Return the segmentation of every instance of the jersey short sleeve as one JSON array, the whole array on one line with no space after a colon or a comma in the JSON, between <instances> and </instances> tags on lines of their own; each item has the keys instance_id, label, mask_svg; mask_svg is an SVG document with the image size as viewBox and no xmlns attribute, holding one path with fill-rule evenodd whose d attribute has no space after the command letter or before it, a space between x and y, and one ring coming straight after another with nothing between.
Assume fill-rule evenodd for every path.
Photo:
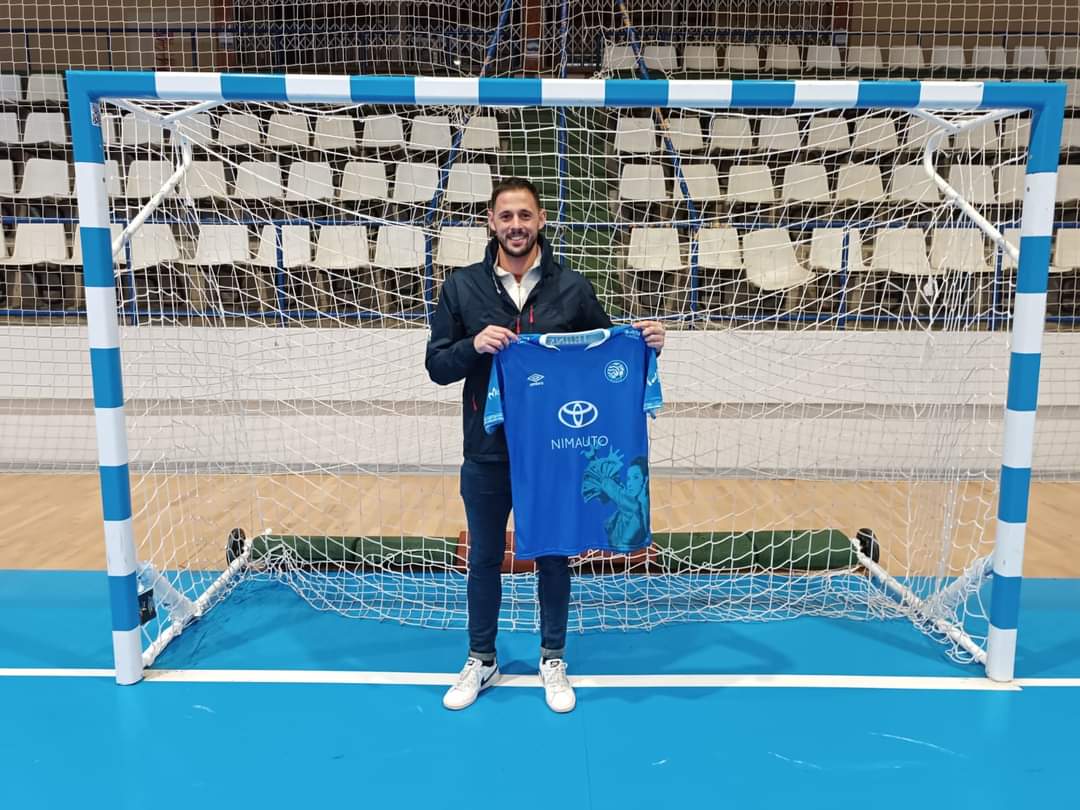
<instances>
[{"instance_id":1,"label":"jersey short sleeve","mask_svg":"<svg viewBox=\"0 0 1080 810\"><path fill-rule=\"evenodd\" d=\"M644 547L651 541L647 415L654 416L663 403L656 353L646 345L638 329L624 326L581 333L525 335L495 355L485 403L484 424L486 432L504 429L509 448L517 556L527 559L547 555L573 556L594 549L627 553Z\"/></svg>"}]
</instances>

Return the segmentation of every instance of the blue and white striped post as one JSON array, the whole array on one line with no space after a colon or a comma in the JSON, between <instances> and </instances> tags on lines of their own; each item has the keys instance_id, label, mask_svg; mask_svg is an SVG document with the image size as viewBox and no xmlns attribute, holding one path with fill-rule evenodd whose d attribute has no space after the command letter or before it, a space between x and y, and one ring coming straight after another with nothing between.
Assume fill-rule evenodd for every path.
<instances>
[{"instance_id":1,"label":"blue and white striped post","mask_svg":"<svg viewBox=\"0 0 1080 810\"><path fill-rule=\"evenodd\" d=\"M1005 420L996 533L993 560L993 576L986 666L987 676L996 681L1011 681L1014 675L1022 568L1028 508L1043 329L1044 328L1059 154L1065 96L1064 84L1044 86L1041 106L1034 109L1026 171Z\"/></svg>"},{"instance_id":2,"label":"blue and white striped post","mask_svg":"<svg viewBox=\"0 0 1080 810\"><path fill-rule=\"evenodd\" d=\"M118 682L137 682L142 671L118 333L101 132L93 111L101 98L207 101L230 100L425 105L649 107L727 109L774 108L1030 109L1034 112L1025 195L1003 451L986 673L994 680L1012 679L1027 508L1058 156L1065 97L1064 84L1019 82L817 81L506 79L443 77L235 75L211 73L68 72L68 85L85 268L86 292Z\"/></svg>"},{"instance_id":3,"label":"blue and white striped post","mask_svg":"<svg viewBox=\"0 0 1080 810\"><path fill-rule=\"evenodd\" d=\"M132 513L119 342L119 326L113 264L103 145L96 98L91 98L84 89L86 82L69 80L69 106L74 155L90 355L112 625L112 633L116 679L119 684L134 684L144 677L136 575L136 556L132 525Z\"/></svg>"}]
</instances>

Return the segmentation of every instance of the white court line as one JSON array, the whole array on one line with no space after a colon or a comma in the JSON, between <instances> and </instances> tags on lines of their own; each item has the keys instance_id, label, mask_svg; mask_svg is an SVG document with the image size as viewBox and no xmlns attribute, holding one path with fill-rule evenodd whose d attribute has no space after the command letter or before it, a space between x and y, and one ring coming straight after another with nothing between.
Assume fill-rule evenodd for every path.
<instances>
[{"instance_id":1,"label":"white court line","mask_svg":"<svg viewBox=\"0 0 1080 810\"><path fill-rule=\"evenodd\" d=\"M1024 688L1057 687L1080 688L1080 678L1034 678L1018 679L1010 683L997 683L982 677L880 676L765 674L686 674L682 675L583 675L570 677L572 684L579 688L812 688L968 691L1019 691ZM447 673L309 670L277 670L151 669L146 671L146 681L152 683L248 683L378 685L422 685L444 686L455 682L456 674ZM114 670L101 668L0 668L0 677L114 678ZM536 688L540 686L538 675L503 675L498 686Z\"/></svg>"}]
</instances>

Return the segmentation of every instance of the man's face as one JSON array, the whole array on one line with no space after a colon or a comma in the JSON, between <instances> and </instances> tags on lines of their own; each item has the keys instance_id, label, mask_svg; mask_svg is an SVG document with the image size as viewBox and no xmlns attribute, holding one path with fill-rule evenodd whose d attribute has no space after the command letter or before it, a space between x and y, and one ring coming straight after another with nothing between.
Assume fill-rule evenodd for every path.
<instances>
[{"instance_id":1,"label":"man's face","mask_svg":"<svg viewBox=\"0 0 1080 810\"><path fill-rule=\"evenodd\" d=\"M641 492L643 488L645 479L642 471L638 465L632 465L627 469L625 490L631 497L637 497Z\"/></svg>"},{"instance_id":2,"label":"man's face","mask_svg":"<svg viewBox=\"0 0 1080 810\"><path fill-rule=\"evenodd\" d=\"M532 194L526 189L504 191L497 197L494 208L489 210L489 224L504 253L512 257L528 256L536 244L538 234L546 222L546 214L539 206Z\"/></svg>"}]
</instances>

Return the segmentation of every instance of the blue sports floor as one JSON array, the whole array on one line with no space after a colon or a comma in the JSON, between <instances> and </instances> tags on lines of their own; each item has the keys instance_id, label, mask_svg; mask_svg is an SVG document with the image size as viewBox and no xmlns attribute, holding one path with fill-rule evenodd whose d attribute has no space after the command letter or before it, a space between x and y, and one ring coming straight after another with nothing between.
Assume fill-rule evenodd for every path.
<instances>
[{"instance_id":1,"label":"blue sports floor","mask_svg":"<svg viewBox=\"0 0 1080 810\"><path fill-rule=\"evenodd\" d=\"M486 693L470 709L454 714L440 707L444 685L463 662L464 633L425 630L319 614L281 585L247 583L167 649L154 669L186 671L119 688L107 673L75 671L111 667L110 624L105 576L99 572L0 571L0 808L466 808L878 808L1052 808L1080 806L1073 773L1080 747L1073 725L1080 714L1080 580L1026 580L1017 671L1020 688L996 690L978 669L949 663L940 647L903 622L874 623L806 618L777 623L684 625L647 632L572 635L568 655L572 676L635 676L579 687L577 710L559 717L545 707L541 690L523 676ZM503 633L498 646L505 673L534 675L537 636ZM654 685L678 680L667 676L722 676L723 686ZM395 684L313 683L352 674ZM68 673L26 674L27 668L62 669Z\"/></svg>"}]
</instances>

